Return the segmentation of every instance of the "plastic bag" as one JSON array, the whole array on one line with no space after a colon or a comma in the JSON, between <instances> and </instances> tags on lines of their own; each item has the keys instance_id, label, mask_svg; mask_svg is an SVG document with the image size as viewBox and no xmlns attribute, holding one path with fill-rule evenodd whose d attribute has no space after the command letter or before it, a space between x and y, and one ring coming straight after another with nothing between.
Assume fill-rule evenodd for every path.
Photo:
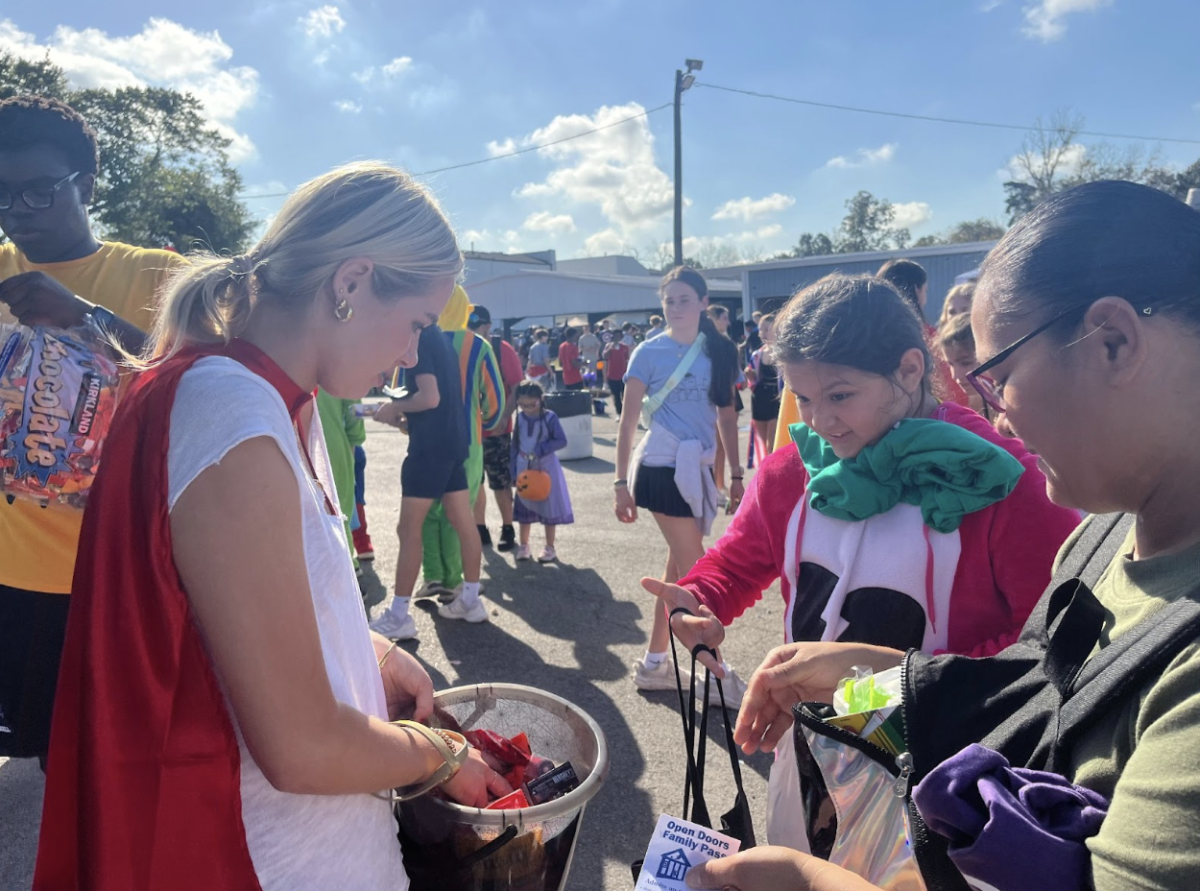
<instances>
[{"instance_id":1,"label":"plastic bag","mask_svg":"<svg viewBox=\"0 0 1200 891\"><path fill-rule=\"evenodd\" d=\"M877 710L899 701L901 692L900 685L900 674L898 668L890 669L876 676L870 667L854 666L855 677L842 679L835 691L832 704L837 715L844 716Z\"/></svg>"},{"instance_id":2,"label":"plastic bag","mask_svg":"<svg viewBox=\"0 0 1200 891\"><path fill-rule=\"evenodd\" d=\"M0 325L0 490L11 500L18 497L42 504L83 509L100 462L102 446L115 411L119 382L118 367L114 353L94 326L89 325L66 330L5 324Z\"/></svg>"}]
</instances>

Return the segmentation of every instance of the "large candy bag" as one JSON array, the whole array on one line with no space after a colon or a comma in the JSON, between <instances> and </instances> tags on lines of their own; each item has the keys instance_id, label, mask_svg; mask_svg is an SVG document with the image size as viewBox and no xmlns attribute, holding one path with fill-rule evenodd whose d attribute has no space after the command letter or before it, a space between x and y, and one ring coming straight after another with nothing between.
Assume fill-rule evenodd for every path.
<instances>
[{"instance_id":1,"label":"large candy bag","mask_svg":"<svg viewBox=\"0 0 1200 891\"><path fill-rule=\"evenodd\" d=\"M113 351L92 324L68 330L0 324L0 489L10 501L15 497L36 501L44 507L51 505L82 509L98 468L103 441L113 418L119 385L118 367Z\"/></svg>"}]
</instances>

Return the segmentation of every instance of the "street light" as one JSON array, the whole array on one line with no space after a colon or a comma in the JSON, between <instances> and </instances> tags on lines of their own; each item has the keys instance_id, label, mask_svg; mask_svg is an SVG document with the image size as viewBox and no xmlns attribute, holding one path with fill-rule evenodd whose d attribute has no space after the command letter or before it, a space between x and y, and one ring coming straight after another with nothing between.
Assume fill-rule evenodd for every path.
<instances>
[{"instance_id":1,"label":"street light","mask_svg":"<svg viewBox=\"0 0 1200 891\"><path fill-rule=\"evenodd\" d=\"M686 71L677 70L675 78L674 107L674 251L675 267L683 264L682 229L682 167L681 144L681 95L695 83L695 77L691 72L703 69L703 60L687 59L685 63Z\"/></svg>"}]
</instances>

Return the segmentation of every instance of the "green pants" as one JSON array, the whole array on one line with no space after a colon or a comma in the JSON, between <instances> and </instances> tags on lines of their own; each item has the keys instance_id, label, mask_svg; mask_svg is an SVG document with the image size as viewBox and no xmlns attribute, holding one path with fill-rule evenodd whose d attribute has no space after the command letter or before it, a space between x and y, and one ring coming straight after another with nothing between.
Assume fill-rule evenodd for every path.
<instances>
[{"instance_id":1,"label":"green pants","mask_svg":"<svg viewBox=\"0 0 1200 891\"><path fill-rule=\"evenodd\" d=\"M441 501L435 500L424 522L422 532L423 556L423 576L426 581L439 581L448 588L454 588L463 581L463 564L461 547L457 532L446 518ZM468 457L464 464L468 485L469 504L473 506L479 490L483 474L483 447L481 443L470 446Z\"/></svg>"}]
</instances>

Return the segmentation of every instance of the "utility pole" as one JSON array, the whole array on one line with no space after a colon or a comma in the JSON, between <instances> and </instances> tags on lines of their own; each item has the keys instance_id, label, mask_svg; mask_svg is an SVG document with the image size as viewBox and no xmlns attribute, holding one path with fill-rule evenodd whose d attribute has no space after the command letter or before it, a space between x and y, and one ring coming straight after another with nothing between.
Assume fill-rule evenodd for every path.
<instances>
[{"instance_id":1,"label":"utility pole","mask_svg":"<svg viewBox=\"0 0 1200 891\"><path fill-rule=\"evenodd\" d=\"M689 59L685 61L686 71L676 69L675 75L674 104L674 265L679 266L683 265L682 205L682 164L681 141L681 98L683 93L693 85L695 77L691 72L702 70L703 64L702 60Z\"/></svg>"}]
</instances>

